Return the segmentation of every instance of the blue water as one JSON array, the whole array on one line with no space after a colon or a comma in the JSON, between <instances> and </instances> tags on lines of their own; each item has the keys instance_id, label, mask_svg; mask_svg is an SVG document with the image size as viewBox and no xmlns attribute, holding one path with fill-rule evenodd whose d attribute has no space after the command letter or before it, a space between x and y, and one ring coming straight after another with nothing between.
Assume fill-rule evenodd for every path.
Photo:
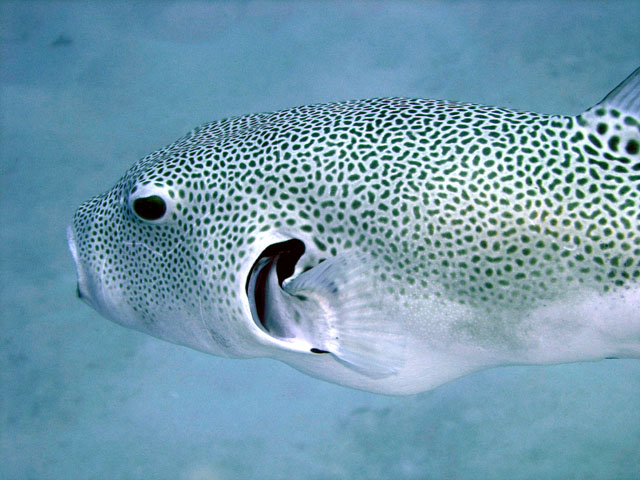
<instances>
[{"instance_id":1,"label":"blue water","mask_svg":"<svg viewBox=\"0 0 640 480\"><path fill-rule=\"evenodd\" d=\"M1 71L0 126L0 259L1 263L0 348L0 479L145 479L218 480L245 479L640 479L640 361L623 360L549 367L511 367L476 373L419 396L395 398L363 393L311 379L275 361L219 359L157 340L107 322L75 298L75 273L63 230L79 203L110 187L137 158L178 138L198 124L228 116L319 102L387 95L438 98L492 104L537 112L575 114L594 104L640 64L640 1L612 2L251 2L198 3L20 2L0 4Z\"/></svg>"}]
</instances>

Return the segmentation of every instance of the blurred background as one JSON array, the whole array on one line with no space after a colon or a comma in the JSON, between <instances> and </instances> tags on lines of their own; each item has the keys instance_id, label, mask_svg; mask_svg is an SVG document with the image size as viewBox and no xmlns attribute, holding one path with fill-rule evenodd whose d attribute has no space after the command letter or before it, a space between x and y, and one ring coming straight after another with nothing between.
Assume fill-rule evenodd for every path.
<instances>
[{"instance_id":1,"label":"blurred background","mask_svg":"<svg viewBox=\"0 0 640 480\"><path fill-rule=\"evenodd\" d=\"M66 246L65 227L79 203L111 187L136 159L177 139L198 124L240 114L275 110L303 104L380 96L408 96L466 101L545 113L576 114L596 103L640 64L640 1L509 1L424 1L60 2L2 2L0 14L0 479L180 479L184 480L279 479L638 479L640 470L640 361L622 360L548 367L512 367L479 372L415 397L385 397L352 390L311 379L273 360L224 360L166 343L108 322L75 298L75 270Z\"/></svg>"}]
</instances>

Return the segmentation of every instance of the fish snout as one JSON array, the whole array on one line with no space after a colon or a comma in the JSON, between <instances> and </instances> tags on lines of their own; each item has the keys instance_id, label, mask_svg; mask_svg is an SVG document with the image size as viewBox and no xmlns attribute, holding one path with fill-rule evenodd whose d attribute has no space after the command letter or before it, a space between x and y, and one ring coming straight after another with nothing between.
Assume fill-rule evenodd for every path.
<instances>
[{"instance_id":1,"label":"fish snout","mask_svg":"<svg viewBox=\"0 0 640 480\"><path fill-rule=\"evenodd\" d=\"M77 234L76 225L72 223L68 226L66 231L68 246L76 267L77 280L76 287L76 296L94 310L104 317L117 323L128 327L143 330L140 326L141 322L139 317L122 293L120 288L109 287L105 279L104 265L96 265L87 258L92 254L85 251L91 248L83 244L86 240Z\"/></svg>"}]
</instances>

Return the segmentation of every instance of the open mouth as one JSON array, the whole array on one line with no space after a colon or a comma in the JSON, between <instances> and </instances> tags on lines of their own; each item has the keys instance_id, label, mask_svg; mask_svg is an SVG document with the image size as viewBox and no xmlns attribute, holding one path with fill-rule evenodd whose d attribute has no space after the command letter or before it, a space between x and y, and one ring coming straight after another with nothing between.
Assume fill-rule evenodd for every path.
<instances>
[{"instance_id":1,"label":"open mouth","mask_svg":"<svg viewBox=\"0 0 640 480\"><path fill-rule=\"evenodd\" d=\"M269 313L269 305L273 305L273 298L278 295L284 281L293 275L296 265L306 250L302 240L292 239L286 241L273 244L266 248L254 263L249 273L245 287L249 300L254 321L271 335L283 338L291 337L292 333L286 328L286 322L282 322L278 317Z\"/></svg>"}]
</instances>

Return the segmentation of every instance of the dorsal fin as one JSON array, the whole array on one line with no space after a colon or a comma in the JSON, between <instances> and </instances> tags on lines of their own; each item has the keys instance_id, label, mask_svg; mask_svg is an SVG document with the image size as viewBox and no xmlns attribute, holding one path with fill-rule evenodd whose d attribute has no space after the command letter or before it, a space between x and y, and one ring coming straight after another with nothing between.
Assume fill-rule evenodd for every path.
<instances>
[{"instance_id":1,"label":"dorsal fin","mask_svg":"<svg viewBox=\"0 0 640 480\"><path fill-rule=\"evenodd\" d=\"M640 67L632 73L621 83L615 88L600 102L593 108L606 107L611 108L615 108L622 111L636 116L640 116Z\"/></svg>"}]
</instances>

